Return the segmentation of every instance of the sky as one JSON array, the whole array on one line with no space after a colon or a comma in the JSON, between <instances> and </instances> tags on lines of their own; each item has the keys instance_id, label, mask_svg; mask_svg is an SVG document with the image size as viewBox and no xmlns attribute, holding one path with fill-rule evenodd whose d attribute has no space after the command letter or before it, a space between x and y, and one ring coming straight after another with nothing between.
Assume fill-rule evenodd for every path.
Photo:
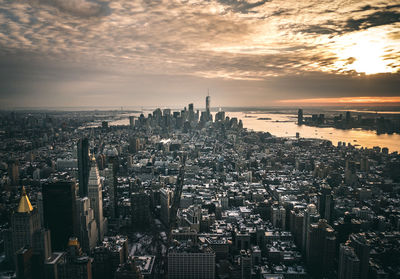
<instances>
[{"instance_id":1,"label":"sky","mask_svg":"<svg viewBox=\"0 0 400 279\"><path fill-rule=\"evenodd\" d=\"M204 107L204 100L209 90L213 106L253 106L321 104L371 103L400 105L400 1L304 0L168 0L0 0L0 108L35 107L122 106L179 106L194 102L196 107Z\"/></svg>"}]
</instances>

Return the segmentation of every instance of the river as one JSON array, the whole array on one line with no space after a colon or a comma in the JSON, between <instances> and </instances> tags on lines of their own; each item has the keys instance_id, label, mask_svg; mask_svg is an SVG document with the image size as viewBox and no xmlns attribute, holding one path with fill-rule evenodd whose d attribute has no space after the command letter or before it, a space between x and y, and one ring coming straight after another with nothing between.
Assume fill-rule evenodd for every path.
<instances>
[{"instance_id":1,"label":"river","mask_svg":"<svg viewBox=\"0 0 400 279\"><path fill-rule=\"evenodd\" d=\"M294 138L297 132L304 138L314 138L330 140L335 146L339 141L349 143L358 147L366 147L371 148L375 146L383 147L387 147L390 152L400 152L400 134L394 134L390 135L386 134L377 135L375 131L370 131L358 129L353 129L345 130L328 127L324 128L320 127L303 126L297 126L297 119L295 115L291 114L263 113L247 112L226 112L226 116L242 119L244 127L256 131L268 132L277 137L287 137ZM121 115L121 119L110 121L109 125L128 125L129 123L128 114ZM133 113L129 115L137 116L141 113ZM270 118L270 120L261 120L258 118ZM151 112L146 111L146 115Z\"/></svg>"}]
</instances>

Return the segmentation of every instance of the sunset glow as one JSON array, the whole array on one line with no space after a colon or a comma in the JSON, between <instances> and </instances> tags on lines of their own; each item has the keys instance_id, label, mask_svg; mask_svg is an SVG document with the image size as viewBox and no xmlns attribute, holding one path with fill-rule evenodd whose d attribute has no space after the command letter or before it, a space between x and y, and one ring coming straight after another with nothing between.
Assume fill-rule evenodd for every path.
<instances>
[{"instance_id":1,"label":"sunset glow","mask_svg":"<svg viewBox=\"0 0 400 279\"><path fill-rule=\"evenodd\" d=\"M387 57L387 53L390 49L395 48L390 40L387 38L386 27L380 28L372 28L369 30L348 34L337 38L334 47L339 59L333 64L342 72L351 71L355 71L358 73L363 73L368 75L380 73L395 73L397 70L395 66L396 64L396 57Z\"/></svg>"},{"instance_id":2,"label":"sunset glow","mask_svg":"<svg viewBox=\"0 0 400 279\"><path fill-rule=\"evenodd\" d=\"M372 104L378 104L382 105L395 104L400 103L400 97L342 97L338 98L321 98L299 99L282 100L278 103L287 104L297 104L301 103L307 105L341 105L350 104L354 105L361 104L365 105Z\"/></svg>"}]
</instances>

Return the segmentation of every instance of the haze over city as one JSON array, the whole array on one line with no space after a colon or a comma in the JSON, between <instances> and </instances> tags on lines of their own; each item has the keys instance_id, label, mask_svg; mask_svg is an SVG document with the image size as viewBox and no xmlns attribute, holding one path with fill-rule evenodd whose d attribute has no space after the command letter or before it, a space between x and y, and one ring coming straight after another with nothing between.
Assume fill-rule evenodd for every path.
<instances>
[{"instance_id":1,"label":"haze over city","mask_svg":"<svg viewBox=\"0 0 400 279\"><path fill-rule=\"evenodd\" d=\"M400 101L399 85L400 81L400 6L398 1L282 1L272 0L153 1L43 0L20 1L1 0L0 5L0 67L1 79L0 98L1 108L38 107L127 106L182 106L190 102L203 107L203 99L209 87L215 106L245 106L296 105L300 102L305 105L360 104L398 105Z\"/></svg>"}]
</instances>

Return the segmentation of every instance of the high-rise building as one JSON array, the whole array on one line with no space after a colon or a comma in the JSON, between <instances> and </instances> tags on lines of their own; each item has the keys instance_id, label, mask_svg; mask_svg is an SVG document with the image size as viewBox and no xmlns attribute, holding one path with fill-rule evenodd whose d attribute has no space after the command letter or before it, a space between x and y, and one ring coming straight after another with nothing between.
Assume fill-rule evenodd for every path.
<instances>
[{"instance_id":1,"label":"high-rise building","mask_svg":"<svg viewBox=\"0 0 400 279\"><path fill-rule=\"evenodd\" d=\"M205 279L215 279L215 254L210 247L188 246L182 246L178 248L172 248L168 253L168 279L194 278Z\"/></svg>"},{"instance_id":2,"label":"high-rise building","mask_svg":"<svg viewBox=\"0 0 400 279\"><path fill-rule=\"evenodd\" d=\"M299 109L298 112L298 125L302 125L303 123L303 109Z\"/></svg>"},{"instance_id":3,"label":"high-rise building","mask_svg":"<svg viewBox=\"0 0 400 279\"><path fill-rule=\"evenodd\" d=\"M90 253L95 247L97 243L98 237L98 229L93 210L90 206L90 201L88 197L83 198L77 198L77 217L79 232L78 236L83 249L86 253Z\"/></svg>"},{"instance_id":4,"label":"high-rise building","mask_svg":"<svg viewBox=\"0 0 400 279\"><path fill-rule=\"evenodd\" d=\"M333 229L324 219L320 219L318 223L314 223L310 224L307 231L308 233L306 248L306 256L307 264L312 268L313 272L318 274L325 273L332 271L334 266L332 260L335 256L336 244L336 240L335 233Z\"/></svg>"},{"instance_id":5,"label":"high-rise building","mask_svg":"<svg viewBox=\"0 0 400 279\"><path fill-rule=\"evenodd\" d=\"M326 220L330 223L332 219L332 214L334 206L334 199L333 199L331 187L328 185L323 185L321 188L320 192L318 194L318 204L317 202L319 212L321 217L322 218Z\"/></svg>"},{"instance_id":6,"label":"high-rise building","mask_svg":"<svg viewBox=\"0 0 400 279\"><path fill-rule=\"evenodd\" d=\"M32 262L32 258L33 254L31 248L20 248L16 253L16 278L19 279L29 279L33 278Z\"/></svg>"},{"instance_id":7,"label":"high-rise building","mask_svg":"<svg viewBox=\"0 0 400 279\"><path fill-rule=\"evenodd\" d=\"M369 268L370 250L370 246L368 238L367 240L364 233L358 233L356 234L351 234L349 237L349 245L354 248L354 251L358 257L360 261L360 278L368 278Z\"/></svg>"},{"instance_id":8,"label":"high-rise building","mask_svg":"<svg viewBox=\"0 0 400 279\"><path fill-rule=\"evenodd\" d=\"M75 237L71 237L68 242L68 246L66 254L66 261L61 264L57 278L73 279L77 278L82 279L92 279L92 267L93 259L89 257L82 253L78 239Z\"/></svg>"},{"instance_id":9,"label":"high-rise building","mask_svg":"<svg viewBox=\"0 0 400 279\"><path fill-rule=\"evenodd\" d=\"M130 127L134 127L134 116L129 116L129 125Z\"/></svg>"},{"instance_id":10,"label":"high-rise building","mask_svg":"<svg viewBox=\"0 0 400 279\"><path fill-rule=\"evenodd\" d=\"M359 273L360 261L355 253L353 248L349 246L342 243L341 245L340 243L339 256L338 277L338 279L357 279L361 278Z\"/></svg>"},{"instance_id":11,"label":"high-rise building","mask_svg":"<svg viewBox=\"0 0 400 279\"><path fill-rule=\"evenodd\" d=\"M88 183L90 167L89 152L89 142L87 138L84 138L79 140L77 145L78 163L78 167L79 189L79 196L82 198L88 196Z\"/></svg>"},{"instance_id":12,"label":"high-rise building","mask_svg":"<svg viewBox=\"0 0 400 279\"><path fill-rule=\"evenodd\" d=\"M347 111L346 113L345 120L346 124L350 124L351 122L351 116L350 111Z\"/></svg>"},{"instance_id":13,"label":"high-rise building","mask_svg":"<svg viewBox=\"0 0 400 279\"><path fill-rule=\"evenodd\" d=\"M33 208L27 195L24 187L23 186L21 198L16 212L12 215L11 222L11 226L13 242L13 248L14 252L26 246L29 247L33 247L34 238L34 234L39 231L41 227L40 220L40 216L37 209Z\"/></svg>"},{"instance_id":14,"label":"high-rise building","mask_svg":"<svg viewBox=\"0 0 400 279\"><path fill-rule=\"evenodd\" d=\"M102 187L96 161L94 157L92 157L88 185L88 197L90 200L90 205L94 212L94 216L97 224L98 230L98 241L102 241L104 237L104 225L103 206L102 191Z\"/></svg>"},{"instance_id":15,"label":"high-rise building","mask_svg":"<svg viewBox=\"0 0 400 279\"><path fill-rule=\"evenodd\" d=\"M94 262L94 277L99 279L103 279L114 278L114 274L119 265L126 263L128 259L129 254L128 247L128 239L124 236L118 235L111 237L106 237L102 243L102 244L96 247L93 252Z\"/></svg>"},{"instance_id":16,"label":"high-rise building","mask_svg":"<svg viewBox=\"0 0 400 279\"><path fill-rule=\"evenodd\" d=\"M144 228L149 225L150 217L150 196L147 194L143 192L135 192L137 193L132 193L131 198L132 220L132 224L135 230L136 229Z\"/></svg>"},{"instance_id":17,"label":"high-rise building","mask_svg":"<svg viewBox=\"0 0 400 279\"><path fill-rule=\"evenodd\" d=\"M205 111L206 115L205 117L206 119L204 120L208 121L212 121L212 118L210 110L210 96L208 96L210 95L206 96L206 113Z\"/></svg>"},{"instance_id":18,"label":"high-rise building","mask_svg":"<svg viewBox=\"0 0 400 279\"><path fill-rule=\"evenodd\" d=\"M280 207L273 207L272 210L272 222L274 226L278 228L285 229L286 225L286 211L284 207L282 206L278 206Z\"/></svg>"},{"instance_id":19,"label":"high-rise building","mask_svg":"<svg viewBox=\"0 0 400 279\"><path fill-rule=\"evenodd\" d=\"M58 182L47 183L42 186L44 222L46 228L50 229L52 246L53 250L58 251L64 251L68 243L69 237L77 235L76 204L76 183L71 181L56 181Z\"/></svg>"},{"instance_id":20,"label":"high-rise building","mask_svg":"<svg viewBox=\"0 0 400 279\"><path fill-rule=\"evenodd\" d=\"M18 162L14 160L8 163L8 174L10 179L11 185L16 186L18 185L19 181L19 171Z\"/></svg>"},{"instance_id":21,"label":"high-rise building","mask_svg":"<svg viewBox=\"0 0 400 279\"><path fill-rule=\"evenodd\" d=\"M51 250L50 231L43 229L40 220L40 216L37 208L32 207L24 187L23 187L20 201L17 210L11 217L11 226L10 237L7 238L11 240L10 249L6 249L7 259L16 260L17 273L22 274L19 278L27 278L26 273L28 269L30 274L34 277L43 277L43 264L44 260L51 255Z\"/></svg>"},{"instance_id":22,"label":"high-rise building","mask_svg":"<svg viewBox=\"0 0 400 279\"><path fill-rule=\"evenodd\" d=\"M252 277L252 259L250 251L241 250L240 253L240 257L241 275L241 279L251 279Z\"/></svg>"},{"instance_id":23,"label":"high-rise building","mask_svg":"<svg viewBox=\"0 0 400 279\"><path fill-rule=\"evenodd\" d=\"M307 208L304 213L303 227L302 238L301 247L303 252L306 252L306 248L308 233L308 229L310 225L310 224L318 222L318 221L320 217L317 211L317 209L315 205L313 204L309 204L307 207Z\"/></svg>"},{"instance_id":24,"label":"high-rise building","mask_svg":"<svg viewBox=\"0 0 400 279\"><path fill-rule=\"evenodd\" d=\"M170 213L173 194L173 193L171 190L162 188L160 191L160 199L161 209L160 213L161 221L165 224L163 225L169 226Z\"/></svg>"},{"instance_id":25,"label":"high-rise building","mask_svg":"<svg viewBox=\"0 0 400 279\"><path fill-rule=\"evenodd\" d=\"M193 103L191 103L188 105L189 111L188 120L189 122L193 122L195 120L195 116Z\"/></svg>"}]
</instances>

